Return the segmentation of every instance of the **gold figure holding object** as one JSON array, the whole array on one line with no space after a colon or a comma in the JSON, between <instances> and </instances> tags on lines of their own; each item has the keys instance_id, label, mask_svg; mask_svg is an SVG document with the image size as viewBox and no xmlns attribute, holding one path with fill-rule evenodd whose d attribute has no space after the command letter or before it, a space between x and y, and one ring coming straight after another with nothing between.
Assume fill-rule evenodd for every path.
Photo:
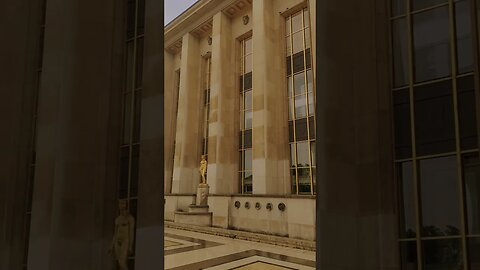
<instances>
[{"instance_id":1,"label":"gold figure holding object","mask_svg":"<svg viewBox=\"0 0 480 270\"><path fill-rule=\"evenodd\" d=\"M206 184L206 179L207 165L206 156L204 155L202 155L202 159L200 163L200 166L199 170L201 177L201 184Z\"/></svg>"},{"instance_id":2,"label":"gold figure holding object","mask_svg":"<svg viewBox=\"0 0 480 270\"><path fill-rule=\"evenodd\" d=\"M119 208L120 214L115 220L115 229L111 247L109 251L111 253L113 249L115 258L117 260L120 270L128 270L128 266L127 262L128 258L128 255L132 253L133 249L134 235L134 227L135 221L133 217L128 210L127 200L119 200L118 206Z\"/></svg>"}]
</instances>

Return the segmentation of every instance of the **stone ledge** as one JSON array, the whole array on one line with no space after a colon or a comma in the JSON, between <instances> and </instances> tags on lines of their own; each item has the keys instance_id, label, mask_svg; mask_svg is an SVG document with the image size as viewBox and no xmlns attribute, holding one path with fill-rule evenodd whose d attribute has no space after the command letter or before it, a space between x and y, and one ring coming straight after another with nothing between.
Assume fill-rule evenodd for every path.
<instances>
[{"instance_id":1,"label":"stone ledge","mask_svg":"<svg viewBox=\"0 0 480 270\"><path fill-rule=\"evenodd\" d=\"M237 239L245 240L275 245L306 250L311 251L316 251L316 242L307 240L296 239L271 235L255 233L243 231L226 229L222 228L212 227L204 227L193 225L181 224L165 220L164 223L165 227L190 231L209 234Z\"/></svg>"}]
</instances>

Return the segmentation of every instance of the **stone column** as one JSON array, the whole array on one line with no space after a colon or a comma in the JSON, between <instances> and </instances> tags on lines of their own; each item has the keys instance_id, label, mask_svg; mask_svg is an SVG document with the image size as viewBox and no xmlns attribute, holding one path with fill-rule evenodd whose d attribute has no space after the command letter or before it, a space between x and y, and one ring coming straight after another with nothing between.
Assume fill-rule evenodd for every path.
<instances>
[{"instance_id":1,"label":"stone column","mask_svg":"<svg viewBox=\"0 0 480 270\"><path fill-rule=\"evenodd\" d=\"M377 269L399 269L397 231L395 211L395 201L392 144L392 110L389 79L388 29L387 2L382 0L317 1L318 6L319 33L317 72L317 151L319 179L318 184L317 226L318 234L317 261L321 270L342 269L370 270Z\"/></svg>"},{"instance_id":2,"label":"stone column","mask_svg":"<svg viewBox=\"0 0 480 270\"><path fill-rule=\"evenodd\" d=\"M287 105L285 59L282 45L284 41L282 29L284 17L274 13L273 0L259 0L253 2L253 13L252 17L253 29L253 129L253 194L285 194L290 193L288 165L289 167L287 116Z\"/></svg>"},{"instance_id":3,"label":"stone column","mask_svg":"<svg viewBox=\"0 0 480 270\"><path fill-rule=\"evenodd\" d=\"M238 169L237 158L238 152L236 140L239 132L234 120L237 114L236 97L238 93L235 88L235 66L231 63L235 63L231 29L231 21L222 11L213 16L212 45L211 87L210 100L210 109L208 151L208 178L207 182L210 186L210 192L214 194L231 194L236 192L236 183Z\"/></svg>"},{"instance_id":4,"label":"stone column","mask_svg":"<svg viewBox=\"0 0 480 270\"><path fill-rule=\"evenodd\" d=\"M164 109L163 114L165 127L174 127L175 125L174 121L176 118L177 90L175 87L176 80L173 67L173 55L166 51L164 51L164 81L163 85L164 89ZM163 175L164 183L164 193L169 194L172 188L173 162L174 149L175 129L173 128L164 129L164 177Z\"/></svg>"},{"instance_id":5,"label":"stone column","mask_svg":"<svg viewBox=\"0 0 480 270\"><path fill-rule=\"evenodd\" d=\"M183 37L182 41L181 62L180 88L179 93L179 102L177 120L175 155L174 168L174 177L172 185L172 193L184 193L193 194L196 192L196 188L200 182L200 176L198 171L200 159L201 148L199 143L200 129L200 111L203 104L201 100L200 81L200 63L199 42L197 38L188 32Z\"/></svg>"},{"instance_id":6,"label":"stone column","mask_svg":"<svg viewBox=\"0 0 480 270\"><path fill-rule=\"evenodd\" d=\"M116 211L116 193L119 134L119 109L122 80L123 27L122 8L124 4L113 0L107 0L100 4L93 0L49 0L47 4L43 69L39 100L37 128L37 167L35 177L28 263L28 270L60 270L109 269L114 265L107 252L111 242Z\"/></svg>"},{"instance_id":7,"label":"stone column","mask_svg":"<svg viewBox=\"0 0 480 270\"><path fill-rule=\"evenodd\" d=\"M168 81L161 77L164 73L164 60L160 48L164 47L162 35L157 34L163 32L163 5L162 1L152 0L146 0L146 8L145 21L146 27L144 49L142 104L139 167L138 196L135 255L135 269L153 270L163 268L163 257L160 253L163 249L163 239L164 185L160 179L164 179L164 131L167 138L168 128L164 130L166 117L161 119L164 112L164 104L172 103L164 99L163 83ZM169 59L165 52L166 65Z\"/></svg>"}]
</instances>

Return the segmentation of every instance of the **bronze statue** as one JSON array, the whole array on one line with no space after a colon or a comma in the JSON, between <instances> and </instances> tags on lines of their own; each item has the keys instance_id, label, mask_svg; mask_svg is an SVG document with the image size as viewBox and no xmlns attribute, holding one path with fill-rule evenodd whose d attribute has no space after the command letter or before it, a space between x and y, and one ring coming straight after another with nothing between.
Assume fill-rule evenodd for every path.
<instances>
[{"instance_id":1,"label":"bronze statue","mask_svg":"<svg viewBox=\"0 0 480 270\"><path fill-rule=\"evenodd\" d=\"M115 229L111 247L109 251L111 253L113 249L115 258L117 260L120 270L128 270L128 263L127 265L128 255L133 252L134 232L135 220L128 210L127 200L119 200L119 208L120 214L115 220Z\"/></svg>"},{"instance_id":2,"label":"bronze statue","mask_svg":"<svg viewBox=\"0 0 480 270\"><path fill-rule=\"evenodd\" d=\"M199 170L201 177L201 184L206 184L206 179L207 165L206 156L204 155L202 155L202 159L200 163L200 166Z\"/></svg>"}]
</instances>

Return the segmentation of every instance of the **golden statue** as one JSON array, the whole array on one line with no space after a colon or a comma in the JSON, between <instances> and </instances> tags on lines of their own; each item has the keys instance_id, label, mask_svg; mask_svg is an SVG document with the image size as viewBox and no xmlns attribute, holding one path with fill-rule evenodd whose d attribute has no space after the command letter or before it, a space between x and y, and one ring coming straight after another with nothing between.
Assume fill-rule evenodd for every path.
<instances>
[{"instance_id":1,"label":"golden statue","mask_svg":"<svg viewBox=\"0 0 480 270\"><path fill-rule=\"evenodd\" d=\"M118 205L120 214L115 220L115 229L111 247L109 251L110 253L114 250L114 255L118 263L120 270L128 270L128 263L127 265L128 255L133 252L134 232L135 220L128 210L127 200L124 199L119 201Z\"/></svg>"},{"instance_id":2,"label":"golden statue","mask_svg":"<svg viewBox=\"0 0 480 270\"><path fill-rule=\"evenodd\" d=\"M206 184L206 179L207 165L206 156L204 155L202 155L202 159L200 163L200 166L199 170L201 177L201 184Z\"/></svg>"}]
</instances>

